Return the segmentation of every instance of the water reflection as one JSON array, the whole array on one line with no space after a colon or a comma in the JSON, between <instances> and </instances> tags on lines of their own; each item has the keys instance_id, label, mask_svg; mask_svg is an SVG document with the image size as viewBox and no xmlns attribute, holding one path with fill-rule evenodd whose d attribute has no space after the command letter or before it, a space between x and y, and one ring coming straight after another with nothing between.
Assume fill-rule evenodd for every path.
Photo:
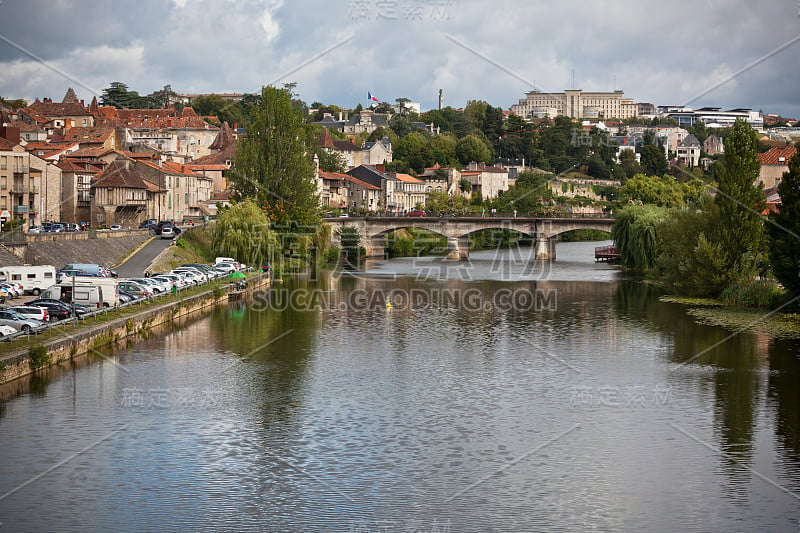
<instances>
[{"instance_id":1,"label":"water reflection","mask_svg":"<svg viewBox=\"0 0 800 533\"><path fill-rule=\"evenodd\" d=\"M800 435L797 343L741 335L694 323L681 306L659 302L656 290L584 259L590 247L561 249L551 278L527 278L512 267L509 279L490 279L492 261L474 257L467 278L455 271L451 277L401 275L412 267L405 261L385 262L363 273L325 277L316 282L299 277L247 303L218 308L211 315L115 355L126 372L104 361L73 373L71 383L55 375L44 397L28 395L0 404L6 414L0 421L0 495L25 479L27 460L41 472L64 454L91 445L85 439L126 423L135 428L110 445L97 447L58 475L0 504L2 522L24 529L207 529L307 531L439 530L462 531L599 530L785 530L796 525L798 501L753 473L796 491L800 481ZM130 390L195 391L193 403L169 402L155 407L125 404ZM45 498L51 509L47 516L30 512Z\"/></svg>"}]
</instances>

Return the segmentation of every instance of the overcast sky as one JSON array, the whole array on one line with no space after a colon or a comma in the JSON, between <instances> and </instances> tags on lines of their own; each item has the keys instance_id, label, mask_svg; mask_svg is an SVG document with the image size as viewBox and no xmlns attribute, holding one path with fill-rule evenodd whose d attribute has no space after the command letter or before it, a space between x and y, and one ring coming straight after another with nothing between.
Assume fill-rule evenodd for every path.
<instances>
[{"instance_id":1,"label":"overcast sky","mask_svg":"<svg viewBox=\"0 0 800 533\"><path fill-rule=\"evenodd\" d=\"M402 96L421 103L423 110L436 107L439 88L444 90L445 105L463 107L468 99L483 99L506 110L532 88L557 92L573 86L588 91L622 90L636 101L664 105L744 107L800 118L800 5L798 0L686 0L621 2L609 0L293 0L112 0L0 0L0 97L61 99L69 85L87 102L115 80L144 95L169 84L179 93L256 92L263 85L296 82L301 99L345 106L367 105L368 90L385 102Z\"/></svg>"}]
</instances>

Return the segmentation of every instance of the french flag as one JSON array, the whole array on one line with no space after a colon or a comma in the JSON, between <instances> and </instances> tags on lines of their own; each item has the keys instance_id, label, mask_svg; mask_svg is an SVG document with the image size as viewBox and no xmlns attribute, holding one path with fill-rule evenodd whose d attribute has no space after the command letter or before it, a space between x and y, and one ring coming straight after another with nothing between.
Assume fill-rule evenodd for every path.
<instances>
[{"instance_id":1,"label":"french flag","mask_svg":"<svg viewBox=\"0 0 800 533\"><path fill-rule=\"evenodd\" d=\"M368 99L379 103L379 99L373 95L368 90Z\"/></svg>"}]
</instances>

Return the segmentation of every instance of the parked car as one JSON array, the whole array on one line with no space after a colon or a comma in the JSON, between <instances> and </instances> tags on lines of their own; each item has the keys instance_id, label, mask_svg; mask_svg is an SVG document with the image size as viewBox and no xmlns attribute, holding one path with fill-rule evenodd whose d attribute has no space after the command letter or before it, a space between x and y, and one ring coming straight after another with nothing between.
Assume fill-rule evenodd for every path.
<instances>
[{"instance_id":1,"label":"parked car","mask_svg":"<svg viewBox=\"0 0 800 533\"><path fill-rule=\"evenodd\" d=\"M33 234L39 234L43 232L43 228L40 226L35 226L37 225L29 227L28 232L28 233Z\"/></svg>"},{"instance_id":2,"label":"parked car","mask_svg":"<svg viewBox=\"0 0 800 533\"><path fill-rule=\"evenodd\" d=\"M168 274L159 274L153 278L160 279L165 279L170 282L179 289L182 289L190 284L183 278L177 275L166 273Z\"/></svg>"},{"instance_id":3,"label":"parked car","mask_svg":"<svg viewBox=\"0 0 800 533\"><path fill-rule=\"evenodd\" d=\"M72 310L66 305L53 303L39 302L37 303L29 303L27 307L39 307L47 310L49 317L51 321L63 320L72 317Z\"/></svg>"},{"instance_id":4,"label":"parked car","mask_svg":"<svg viewBox=\"0 0 800 533\"><path fill-rule=\"evenodd\" d=\"M142 297L137 296L129 292L128 292L121 290L119 292L119 297L120 303L126 303L140 299L142 299Z\"/></svg>"},{"instance_id":5,"label":"parked car","mask_svg":"<svg viewBox=\"0 0 800 533\"><path fill-rule=\"evenodd\" d=\"M12 335L18 332L16 329L10 326L6 325L0 325L0 337L4 337L8 335Z\"/></svg>"},{"instance_id":6,"label":"parked car","mask_svg":"<svg viewBox=\"0 0 800 533\"><path fill-rule=\"evenodd\" d=\"M109 229L112 231L118 231L123 230L123 226L118 224L114 224L109 227Z\"/></svg>"},{"instance_id":7,"label":"parked car","mask_svg":"<svg viewBox=\"0 0 800 533\"><path fill-rule=\"evenodd\" d=\"M201 271L193 267L178 267L173 270L173 272L183 272L191 274L195 278L198 283L203 283L208 281L208 276Z\"/></svg>"},{"instance_id":8,"label":"parked car","mask_svg":"<svg viewBox=\"0 0 800 533\"><path fill-rule=\"evenodd\" d=\"M227 262L220 263L214 264L214 268L222 272L226 275L236 271L236 267L233 263Z\"/></svg>"},{"instance_id":9,"label":"parked car","mask_svg":"<svg viewBox=\"0 0 800 533\"><path fill-rule=\"evenodd\" d=\"M74 306L76 318L80 318L87 313L96 310L78 303L68 304L60 300L49 298L39 298L28 303L27 305L37 305L41 304L56 305L66 309L71 317L73 308Z\"/></svg>"},{"instance_id":10,"label":"parked car","mask_svg":"<svg viewBox=\"0 0 800 533\"><path fill-rule=\"evenodd\" d=\"M160 233L159 233L162 239L170 239L174 238L176 234L174 231L173 227L169 226L168 226L161 228Z\"/></svg>"},{"instance_id":11,"label":"parked car","mask_svg":"<svg viewBox=\"0 0 800 533\"><path fill-rule=\"evenodd\" d=\"M47 309L37 306L20 306L9 307L8 310L16 312L26 318L38 320L44 323L51 321Z\"/></svg>"},{"instance_id":12,"label":"parked car","mask_svg":"<svg viewBox=\"0 0 800 533\"><path fill-rule=\"evenodd\" d=\"M425 217L427 213L423 210L412 210L406 215L409 217Z\"/></svg>"},{"instance_id":13,"label":"parked car","mask_svg":"<svg viewBox=\"0 0 800 533\"><path fill-rule=\"evenodd\" d=\"M118 287L119 291L129 293L135 296L140 297L153 297L153 291L152 289L137 283L127 280L118 283Z\"/></svg>"},{"instance_id":14,"label":"parked car","mask_svg":"<svg viewBox=\"0 0 800 533\"><path fill-rule=\"evenodd\" d=\"M151 278L128 278L127 280L150 288L156 294L160 294L169 291L169 287L166 286L162 281Z\"/></svg>"},{"instance_id":15,"label":"parked car","mask_svg":"<svg viewBox=\"0 0 800 533\"><path fill-rule=\"evenodd\" d=\"M57 223L56 223L49 225L48 232L53 232L58 233L63 232L65 231L65 227L63 224Z\"/></svg>"},{"instance_id":16,"label":"parked car","mask_svg":"<svg viewBox=\"0 0 800 533\"><path fill-rule=\"evenodd\" d=\"M0 288L5 289L8 294L9 294L10 298L17 298L21 296L24 291L19 287L17 285L10 282L0 282Z\"/></svg>"},{"instance_id":17,"label":"parked car","mask_svg":"<svg viewBox=\"0 0 800 533\"><path fill-rule=\"evenodd\" d=\"M34 332L40 329L44 324L43 322L33 319L28 319L16 312L6 309L2 309L0 312L0 324L10 326L14 328L18 331L22 331L28 333Z\"/></svg>"}]
</instances>

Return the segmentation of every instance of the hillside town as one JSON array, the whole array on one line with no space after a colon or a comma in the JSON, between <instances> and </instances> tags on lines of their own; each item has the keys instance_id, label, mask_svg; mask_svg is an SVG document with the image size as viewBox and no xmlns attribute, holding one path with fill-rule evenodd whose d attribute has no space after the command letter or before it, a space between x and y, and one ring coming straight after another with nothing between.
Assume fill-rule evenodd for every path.
<instances>
[{"instance_id":1,"label":"hillside town","mask_svg":"<svg viewBox=\"0 0 800 533\"><path fill-rule=\"evenodd\" d=\"M398 97L396 106L385 103L350 109L316 103L306 107L307 123L315 133L315 178L321 208L329 213L404 215L425 207L431 193L442 193L478 207L494 200L515 184L518 176L527 171L544 177L554 198L585 200L572 203L575 212L603 211L596 205L602 185L620 186L630 176L616 171L628 150L638 166L643 149L648 142L660 147L678 182L708 171L722 152L725 132L738 120L746 121L761 136L760 177L768 202L777 204L776 188L796 149L793 144L800 138L798 121L747 109L698 108L635 102L621 91L599 92L568 90L561 93L530 92L506 111L481 102L469 102L461 109L444 108L441 90L438 109L422 113L419 104ZM209 95L168 94L160 108L136 108L99 104L96 96L87 104L69 87L61 99L46 97L20 105L0 104L0 220L24 231L55 221L85 227L136 227L151 220L198 221L214 219L219 205L227 205L232 196L227 179L234 165L237 141L247 132L244 124L230 123L213 114L201 115L192 107ZM514 146L514 141L529 139L553 123L568 118L569 145L585 151L564 163L544 148L539 159ZM477 108L484 116L459 134L455 126L443 127L445 111L467 115ZM214 95L219 101L239 105L247 94L229 93ZM448 136L458 153L446 154L446 148L425 156L431 145L444 144ZM474 136L478 151L469 151L466 140ZM411 138L419 138L421 146L409 147Z\"/></svg>"}]
</instances>

